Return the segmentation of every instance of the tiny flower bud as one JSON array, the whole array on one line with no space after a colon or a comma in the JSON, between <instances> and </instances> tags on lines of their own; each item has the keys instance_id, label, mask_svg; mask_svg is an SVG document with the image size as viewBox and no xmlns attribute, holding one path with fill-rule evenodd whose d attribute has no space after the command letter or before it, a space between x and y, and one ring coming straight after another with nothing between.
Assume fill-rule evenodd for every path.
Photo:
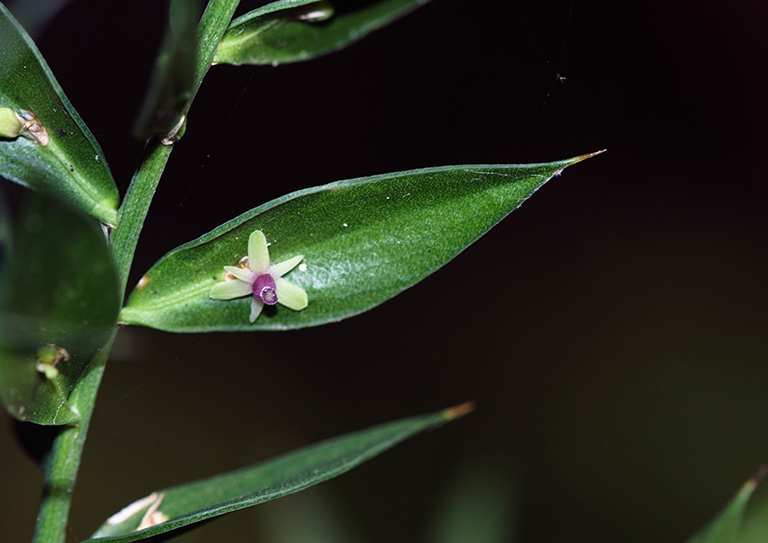
<instances>
[{"instance_id":1,"label":"tiny flower bud","mask_svg":"<svg viewBox=\"0 0 768 543\"><path fill-rule=\"evenodd\" d=\"M69 360L70 356L65 348L54 345L46 345L37 349L37 358L35 366L36 370L44 374L48 380L53 380L58 377L59 371L55 366L60 362Z\"/></svg>"},{"instance_id":2,"label":"tiny flower bud","mask_svg":"<svg viewBox=\"0 0 768 543\"><path fill-rule=\"evenodd\" d=\"M22 126L17 115L11 108L5 107L0 107L0 137L10 138L14 138L19 135Z\"/></svg>"}]
</instances>

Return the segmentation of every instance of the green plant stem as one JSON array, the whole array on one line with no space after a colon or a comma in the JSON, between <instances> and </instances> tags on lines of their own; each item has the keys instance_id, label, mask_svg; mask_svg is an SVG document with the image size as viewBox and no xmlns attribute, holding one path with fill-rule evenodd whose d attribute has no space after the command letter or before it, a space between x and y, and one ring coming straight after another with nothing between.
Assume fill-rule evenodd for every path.
<instances>
[{"instance_id":1,"label":"green plant stem","mask_svg":"<svg viewBox=\"0 0 768 543\"><path fill-rule=\"evenodd\" d=\"M54 442L45 462L45 483L33 543L64 543L72 495L97 394L111 346L117 331L117 326L110 340L95 358L83 377L77 384L70 395L70 404L80 413L81 419L77 425L62 429ZM141 161L118 213L117 223L110 239L120 279L120 294L124 295L129 272L141 230L155 192L173 147L162 145L156 137L147 142ZM195 93L209 68L217 46L240 0L211 0L200 23L201 49L199 53L195 84Z\"/></svg>"},{"instance_id":2,"label":"green plant stem","mask_svg":"<svg viewBox=\"0 0 768 543\"><path fill-rule=\"evenodd\" d=\"M118 214L117 225L112 236L112 246L121 280L121 292L125 291L126 282L140 232L150 204L160 178L173 147L161 145L157 138L152 138L148 142L139 168L132 181L127 194ZM200 22L198 30L199 48L193 91L188 104L190 105L211 65L217 47L232 18L240 0L210 0Z\"/></svg>"},{"instance_id":3,"label":"green plant stem","mask_svg":"<svg viewBox=\"0 0 768 543\"><path fill-rule=\"evenodd\" d=\"M55 440L45 462L45 478L43 494L37 520L33 543L64 543L66 535L66 529L71 503L71 499L86 437L96 398L110 348L114 339L114 333L112 337L95 359L70 395L70 405L80 413L81 419L77 425L63 428Z\"/></svg>"},{"instance_id":4,"label":"green plant stem","mask_svg":"<svg viewBox=\"0 0 768 543\"><path fill-rule=\"evenodd\" d=\"M128 276L136 247L149 207L173 147L162 145L157 138L152 138L147 143L138 169L132 180L125 198L119 210L117 225L112 234L111 243L120 278L121 293L124 293Z\"/></svg>"},{"instance_id":5,"label":"green plant stem","mask_svg":"<svg viewBox=\"0 0 768 543\"><path fill-rule=\"evenodd\" d=\"M66 534L66 527L71 504L71 500L90 421L95 405L97 394L112 343L117 332L116 327L111 339L96 357L81 380L77 383L69 398L71 406L78 411L81 418L77 425L63 429L56 438L45 463L45 484L33 543L64 543ZM111 241L120 279L120 293L124 293L129 271L141 229L161 176L173 147L163 145L155 138L147 143L144 154L118 214L118 220Z\"/></svg>"}]
</instances>

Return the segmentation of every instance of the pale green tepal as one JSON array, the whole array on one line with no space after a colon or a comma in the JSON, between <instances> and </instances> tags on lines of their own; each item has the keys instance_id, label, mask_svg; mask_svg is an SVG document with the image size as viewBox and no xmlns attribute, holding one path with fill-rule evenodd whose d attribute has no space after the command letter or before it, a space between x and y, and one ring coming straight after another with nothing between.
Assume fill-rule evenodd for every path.
<instances>
[{"instance_id":1,"label":"pale green tepal","mask_svg":"<svg viewBox=\"0 0 768 543\"><path fill-rule=\"evenodd\" d=\"M261 313L265 304L272 305L278 302L293 310L302 310L308 306L308 297L306 291L281 277L291 270L303 259L303 255L297 255L283 262L270 266L270 262L266 238L262 231L256 230L249 237L247 257L243 258L237 266L223 266L227 273L225 280L213 286L209 295L213 299L228 300L252 294L250 320L252 324Z\"/></svg>"}]
</instances>

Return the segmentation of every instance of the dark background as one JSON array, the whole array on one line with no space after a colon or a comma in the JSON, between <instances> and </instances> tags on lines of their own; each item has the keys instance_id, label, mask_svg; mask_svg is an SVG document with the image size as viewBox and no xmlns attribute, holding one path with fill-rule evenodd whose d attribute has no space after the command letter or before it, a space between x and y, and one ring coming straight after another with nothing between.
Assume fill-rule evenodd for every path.
<instances>
[{"instance_id":1,"label":"dark background","mask_svg":"<svg viewBox=\"0 0 768 543\"><path fill-rule=\"evenodd\" d=\"M565 172L443 270L374 311L339 324L289 333L172 335L141 329L122 330L102 387L74 503L69 542L86 538L106 517L153 490L260 461L315 441L392 419L475 400L477 412L442 429L417 437L345 476L311 491L214 521L187 536L185 541L306 541L269 534L311 524L311 513L342 518L352 542L426 542L435 516L454 481L480 463L509 494L509 518L520 542L614 542L683 541L707 521L768 457L768 309L767 179L765 171L767 5L762 1L720 3L715 10L693 0L644 2L437 0L342 52L310 62L276 67L212 68L190 112L187 134L176 147L146 224L130 284L168 250L269 199L294 190L342 179L419 167L469 163L517 163L550 161L606 148L608 152ZM127 136L144 91L165 19L165 2L77 0L64 9L36 41L68 96L103 147L123 193L143 147ZM30 540L43 476L14 444L10 421L0 425L0 533L4 542ZM473 282L478 295L469 301L458 296L456 282ZM307 541L342 541L316 532Z\"/></svg>"}]
</instances>

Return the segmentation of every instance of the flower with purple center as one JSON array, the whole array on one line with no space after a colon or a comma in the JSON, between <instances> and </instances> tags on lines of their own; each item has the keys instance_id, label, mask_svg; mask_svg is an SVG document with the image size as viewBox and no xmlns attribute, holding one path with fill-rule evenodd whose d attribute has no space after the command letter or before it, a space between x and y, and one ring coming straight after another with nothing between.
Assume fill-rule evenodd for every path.
<instances>
[{"instance_id":1,"label":"flower with purple center","mask_svg":"<svg viewBox=\"0 0 768 543\"><path fill-rule=\"evenodd\" d=\"M303 259L303 255L297 255L286 261L270 266L270 262L266 238L262 231L256 230L249 236L248 247L247 267L244 258L240 266L224 266L228 279L213 286L209 295L212 299L227 300L252 294L249 322L254 323L265 305L273 305L278 302L293 310L302 310L308 306L308 297L304 290L281 277L291 270Z\"/></svg>"}]
</instances>

